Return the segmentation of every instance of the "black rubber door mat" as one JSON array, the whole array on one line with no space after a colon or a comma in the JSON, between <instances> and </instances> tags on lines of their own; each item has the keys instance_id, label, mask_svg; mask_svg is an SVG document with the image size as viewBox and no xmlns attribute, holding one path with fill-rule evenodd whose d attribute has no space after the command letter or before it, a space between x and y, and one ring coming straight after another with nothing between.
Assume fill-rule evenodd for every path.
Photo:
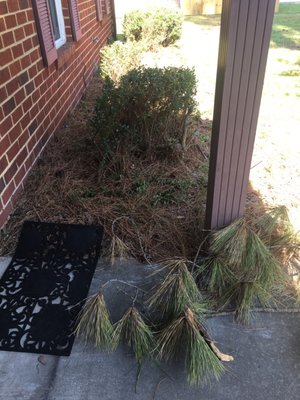
<instances>
[{"instance_id":1,"label":"black rubber door mat","mask_svg":"<svg viewBox=\"0 0 300 400\"><path fill-rule=\"evenodd\" d=\"M102 227L96 226L73 225L46 223L24 222L15 254L11 262L0 281L0 350L36 353L66 356L70 354L74 340L73 332L76 318L81 309L88 292L100 252L103 232Z\"/></svg>"}]
</instances>

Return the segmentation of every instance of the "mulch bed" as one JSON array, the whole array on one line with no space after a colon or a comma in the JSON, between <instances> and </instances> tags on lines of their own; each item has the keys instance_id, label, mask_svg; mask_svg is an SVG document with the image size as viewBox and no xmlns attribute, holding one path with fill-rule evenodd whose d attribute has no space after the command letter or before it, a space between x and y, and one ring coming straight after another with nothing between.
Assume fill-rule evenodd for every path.
<instances>
[{"instance_id":1,"label":"mulch bed","mask_svg":"<svg viewBox=\"0 0 300 400\"><path fill-rule=\"evenodd\" d=\"M120 239L124 243L126 251L140 260L156 261L166 258L178 256L193 258L196 253L201 240L205 207L211 122L197 118L190 123L192 138L187 148L176 162L137 157L130 154L118 154L118 161L105 171L101 168L100 145L89 124L89 119L92 114L96 97L101 93L101 79L95 75L80 103L49 142L42 156L37 162L26 182L25 189L10 219L1 235L0 254L5 255L13 253L21 225L26 220L49 222L91 224L100 224L104 226L105 232L104 249L109 252L112 237Z\"/></svg>"}]
</instances>

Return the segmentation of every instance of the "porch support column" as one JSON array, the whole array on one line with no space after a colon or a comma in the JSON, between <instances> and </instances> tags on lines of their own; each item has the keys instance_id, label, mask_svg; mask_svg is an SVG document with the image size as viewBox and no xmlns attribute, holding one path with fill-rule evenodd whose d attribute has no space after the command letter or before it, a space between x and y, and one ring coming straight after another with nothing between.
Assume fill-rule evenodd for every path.
<instances>
[{"instance_id":1,"label":"porch support column","mask_svg":"<svg viewBox=\"0 0 300 400\"><path fill-rule=\"evenodd\" d=\"M273 19L276 0L223 0L217 76L216 85L209 174L206 218L205 225L206 229L215 229L226 225L243 215L244 211L252 156L259 111Z\"/></svg>"}]
</instances>

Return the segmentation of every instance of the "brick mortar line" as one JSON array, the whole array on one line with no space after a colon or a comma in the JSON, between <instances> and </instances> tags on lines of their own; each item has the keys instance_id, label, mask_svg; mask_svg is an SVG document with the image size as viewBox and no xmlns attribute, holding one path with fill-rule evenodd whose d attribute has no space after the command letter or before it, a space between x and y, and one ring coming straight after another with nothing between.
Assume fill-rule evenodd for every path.
<instances>
[{"instance_id":1,"label":"brick mortar line","mask_svg":"<svg viewBox=\"0 0 300 400\"><path fill-rule=\"evenodd\" d=\"M13 125L6 133L5 137L10 134L11 131L18 125L20 121L24 116L26 114L32 110L38 103L33 103L31 107L25 111L23 105L28 99L28 97L18 104L14 110L20 106L22 106L23 112L23 114ZM90 54L91 52L91 56L89 57L89 61L92 61L96 55L95 53L99 50L97 49L91 49L89 53ZM56 85L59 78L54 80L52 84L47 90L45 93L45 95ZM34 91L38 90L45 83L43 82L38 86L36 86ZM10 143L10 145L7 150L9 150L16 142L19 138L17 138L14 142ZM47 103L41 108L39 108L39 112L43 110L48 103ZM78 73L74 79L72 80L74 80L81 74L79 70ZM6 117L7 118L12 118L12 116L13 112ZM59 89L56 89L53 95L57 93ZM29 81L26 84L31 82L34 81L34 78ZM78 67L74 67L79 69L80 67L76 66ZM54 71L54 73L50 75L50 77L55 73ZM28 125L24 128L25 129L26 129ZM69 75L68 79L71 76ZM36 76L36 77L40 75L40 74ZM63 95L65 92L64 90ZM76 61L75 59L74 62Z\"/></svg>"},{"instance_id":2,"label":"brick mortar line","mask_svg":"<svg viewBox=\"0 0 300 400\"><path fill-rule=\"evenodd\" d=\"M5 17L10 15L14 15L22 13L25 13L26 15L26 12L32 10L32 8L28 7L28 8L16 11L8 11L7 13L1 14L1 17ZM17 0L13 0L15 1Z\"/></svg>"},{"instance_id":3,"label":"brick mortar line","mask_svg":"<svg viewBox=\"0 0 300 400\"><path fill-rule=\"evenodd\" d=\"M42 70L32 78L28 80L24 86L23 87L27 85L28 83L33 82L35 81L37 77L44 73L44 70ZM95 51L99 51L99 53L102 46L102 42L100 47L96 49L92 47L85 56L85 57L90 58L90 54L91 54ZM20 87L7 98L0 105L1 106L10 99L15 96L15 95L20 89ZM62 77L58 77L47 90L44 95L56 84L57 80L61 78ZM6 134L9 134L13 128L17 125L21 118L9 129ZM29 68L23 71L26 72L34 65L37 65L41 60L40 58L36 63L28 67ZM41 87L45 82L43 80L40 85L36 86L35 84L35 88L34 91L35 91ZM46 79L50 79L57 71L58 70L54 70ZM28 97L21 102L16 105L16 108L23 104L26 100L27 102ZM71 68L74 63L76 62L76 58L75 57L68 67L69 68ZM25 111L23 110L24 114L31 110L35 105L34 103L29 109ZM10 114L5 117L7 118L11 116L13 112L10 113ZM13 79L8 82L10 82L16 78L13 78ZM10 145L12 145L16 142L14 142ZM78 50L80 49L78 46ZM56 90L55 93L57 92Z\"/></svg>"},{"instance_id":4,"label":"brick mortar line","mask_svg":"<svg viewBox=\"0 0 300 400\"><path fill-rule=\"evenodd\" d=\"M32 48L17 58L15 58L9 63L0 69L1 70L7 67L8 67L16 61L20 60L34 51L40 49L40 44L38 44L38 45ZM106 29L109 25L111 21L110 19L107 19L103 25L104 26L100 26L100 22L95 25L90 27L84 34L85 35L91 36L93 35L89 35L89 32L95 29L100 29L100 35L102 30ZM34 37L37 37L37 33L33 33L33 34L29 36L24 40L16 42L5 48L5 52L6 50L7 49L11 49L17 45L23 44L27 39L30 39ZM12 81L16 77L13 77L0 86L0 88L5 86L8 83ZM89 38L87 37L81 44L80 42L78 47L81 47ZM38 60L42 59L42 57ZM33 66L31 64L31 66L29 68ZM85 26L89 24L84 25ZM0 105L2 104L1 102Z\"/></svg>"},{"instance_id":5,"label":"brick mortar line","mask_svg":"<svg viewBox=\"0 0 300 400\"><path fill-rule=\"evenodd\" d=\"M35 65L36 65L42 60L41 56L36 62L37 63L31 64L27 69L23 69L21 73L29 71L29 69ZM15 95L20 88L20 87L2 102L0 103L0 107L1 106L8 100ZM15 76L10 79L0 86L0 88L6 87L6 85L13 81L17 77ZM27 82L24 86L35 79L42 73L44 72L44 70L37 74ZM91 40L93 38L86 38L85 42L80 43L78 47L79 50L86 42L87 41ZM31 50L31 52L35 51L35 50L40 48L40 46L38 45ZM47 79L55 73L55 71L54 71ZM23 104L24 100L18 105ZM20 59L20 58L13 60L16 61ZM99 49L100 52L100 50L103 46L102 45ZM102 36L101 32L100 31L100 36ZM24 56L28 55L27 52ZM92 27L89 31L93 29L93 27ZM13 62L9 64L10 66ZM71 63L69 67L73 64ZM36 89L40 87L39 85ZM10 114L6 116L7 118ZM105 27L106 28L109 26Z\"/></svg>"},{"instance_id":6,"label":"brick mortar line","mask_svg":"<svg viewBox=\"0 0 300 400\"><path fill-rule=\"evenodd\" d=\"M23 149L26 148L28 155L22 163L22 164L18 169L12 178L7 184L6 186L10 184L11 180L12 182L20 169L25 163L28 158L32 153L39 141L35 144L33 148L29 151L28 144L32 137L33 136L29 136L28 140L24 144L17 154L16 154L12 160L7 160L9 161L8 165L1 175L2 178L7 171ZM59 103L61 96L62 98L71 87L67 87L65 91L61 95L59 99L55 102L51 108L45 115L43 119L40 124L36 127L35 132L42 126L46 119L51 113ZM79 85L84 83L80 80L73 90L67 98L64 103L61 107L63 109L64 106L77 89ZM78 76L81 76L83 71L84 66L74 78L73 82L77 80ZM18 137L9 147L6 151L7 152L12 148L19 139ZM42 112L48 105L48 103L44 103L46 104L40 109L38 113ZM69 108L64 115L66 115L68 111L72 108L72 102ZM25 131L28 127L32 121L32 119L30 122L23 131ZM91 74L90 72L86 80L90 79ZM33 105L29 111L34 107ZM91 68L92 72L94 68Z\"/></svg>"},{"instance_id":7,"label":"brick mortar line","mask_svg":"<svg viewBox=\"0 0 300 400\"><path fill-rule=\"evenodd\" d=\"M31 20L29 21L25 24L19 25L21 26L17 25L13 27L8 29L6 28L4 32L2 33L13 32L20 28L25 28L23 27L30 25L34 25L35 27L35 20ZM35 31L36 33L36 28Z\"/></svg>"},{"instance_id":8,"label":"brick mortar line","mask_svg":"<svg viewBox=\"0 0 300 400\"><path fill-rule=\"evenodd\" d=\"M5 50L10 49L18 45L22 44L28 39L30 39L34 37L37 37L37 35L38 34L34 33L30 35L29 35L22 39L18 41L14 41L11 45L7 46L5 46L4 51L1 51L1 53L7 51ZM0 35L0 37L4 38L3 37L3 35L7 32L6 31ZM15 61L18 59L14 59ZM5 66L6 67L8 64L5 65Z\"/></svg>"},{"instance_id":9,"label":"brick mortar line","mask_svg":"<svg viewBox=\"0 0 300 400\"><path fill-rule=\"evenodd\" d=\"M29 150L27 146L32 136L29 136L28 140L26 141L22 147L14 157L11 161L7 158L8 164L8 165L3 172L1 176L2 178L7 171L18 156L21 151L26 147L27 151L30 156L31 152L31 150L29 153ZM24 116L26 114L32 110L38 103L34 103L30 109L28 109L26 113L24 113L18 122L14 124L12 128L9 130L7 134L8 134L18 125L20 121ZM45 115L41 123L41 124L36 128L37 130L47 117L52 111L54 106L56 106L60 99L58 99L51 108L49 112L44 114ZM8 148L7 147L6 153L17 143L20 138L19 136L13 143L12 142ZM46 110L45 109L50 105L46 102L43 107L38 109L38 113L36 115ZM32 118L28 124L23 130L22 128L22 133L25 133L24 132L32 122ZM69 86L61 95L60 97L61 97L69 90ZM75 81L78 76L77 74L76 77L72 80ZM54 93L54 95L57 93L59 89ZM51 89L52 85L47 91ZM53 84L57 83L55 81ZM5 156L7 157L7 153Z\"/></svg>"},{"instance_id":10,"label":"brick mortar line","mask_svg":"<svg viewBox=\"0 0 300 400\"><path fill-rule=\"evenodd\" d=\"M55 126L53 132L50 136L46 141L45 144L39 152L36 158L28 170L28 172L25 168L25 175L17 186L15 180L16 176L24 165L28 159L32 154L36 148L43 136L39 139L29 153L28 148L28 144L30 137L12 161L10 161L9 166L4 170L4 174L15 159L26 146L28 154L24 161L22 163L13 177L8 183L8 185L13 182L15 189L12 195L13 196L19 188L24 181L29 172L50 139L55 131L56 131L57 127L68 112L76 107L76 105L80 100L80 96L77 101L71 101L70 105L68 109L61 117ZM105 42L106 33L109 33L108 30L111 21L108 18L102 26L95 26L101 30L97 32L102 39L100 47L91 48L85 56L89 60L86 62L91 62L95 63L96 52L99 52ZM67 102L68 104L70 99L75 92L80 92L84 86L81 79L69 95L62 106L62 109ZM42 121L36 130L44 124L45 120L52 112L60 101L59 98L53 105L48 113L46 113ZM91 76L96 68L92 67L85 80L90 80ZM82 69L79 69L77 74L73 81L82 74ZM83 43L79 46L79 48L85 44L85 42L91 39L90 34ZM27 82L28 83L35 80L40 74L36 74L32 79ZM34 51L38 46L30 50L30 52L23 53L23 56ZM60 77L59 76L48 89L49 91ZM40 60L40 59L34 64L29 66L25 71L29 70L32 66L37 64ZM61 96L64 96L70 88L70 85L63 93ZM39 113L44 110L47 105L47 102L42 109L39 109ZM8 150L16 143L18 139L12 143ZM76 61L75 57L73 61L70 65L70 68ZM4 206L5 208L9 206L9 200ZM42 82L35 90L39 89L44 82ZM49 79L56 72L54 71L47 79ZM26 100L25 98L18 106L23 104ZM35 103L27 112L31 110L36 104ZM89 31L95 28L94 25ZM3 200L1 197L1 202L3 205ZM35 36L33 33L30 38ZM14 127L18 124L16 123L13 127ZM10 79L6 84L11 81ZM43 71L39 72L43 74ZM11 117L11 113L10 115L7 117ZM79 90L79 85L81 87ZM55 94L58 92L56 90ZM7 160L7 155L5 154ZM11 131L10 129L8 133ZM13 60L16 61L17 59Z\"/></svg>"},{"instance_id":11,"label":"brick mortar line","mask_svg":"<svg viewBox=\"0 0 300 400\"><path fill-rule=\"evenodd\" d=\"M6 64L4 68L3 69L11 66L14 62L19 61L23 58L29 55L40 48L40 45L38 45L36 46L31 48L31 49L24 53L20 56L16 58L12 59L14 60L7 64ZM13 78L8 81L6 81L6 83L10 82L10 81L15 78ZM20 45L19 43L17 46Z\"/></svg>"},{"instance_id":12,"label":"brick mortar line","mask_svg":"<svg viewBox=\"0 0 300 400\"><path fill-rule=\"evenodd\" d=\"M18 107L23 105L28 99L28 98L32 96L32 93L39 89L47 80L51 79L51 78L57 71L58 70L53 70L53 72L47 76L46 80L44 80L38 85L34 85L35 87L33 91L30 95L30 96L25 97L21 102L17 104L15 109L14 110ZM43 69L37 74L26 82L26 84L22 86L24 88L28 83L33 82L41 75L44 73L45 69ZM14 97L16 94L20 89L20 87L8 97L6 98L4 102L0 104L2 107L4 103ZM52 84L43 95L45 95L57 82L61 77L60 75ZM7 132L5 136L10 133L13 128L18 124L20 120L18 120ZM42 58L38 59L36 63L29 66L28 69L27 69L23 71L26 72L33 66L38 64L42 59L40 59ZM25 111L23 110L24 114L25 114L31 110L38 102L35 102L29 109ZM73 65L76 60L75 58L70 64L68 67L69 68ZM8 115L7 114L6 118L12 117L13 111ZM9 148L15 143L14 141L10 146ZM58 92L56 90L54 94ZM10 82L13 80L9 81Z\"/></svg>"},{"instance_id":13,"label":"brick mortar line","mask_svg":"<svg viewBox=\"0 0 300 400\"><path fill-rule=\"evenodd\" d=\"M22 184L24 189L24 184L28 174L29 174L42 153L50 140L52 138L58 127L69 111L74 110L80 101L81 97L77 100L75 99L71 103L69 109L64 113L55 126L52 133L46 141L38 153L30 167L27 170L26 168L24 176L20 182L15 188L8 201L4 205L2 196L0 196L1 202L3 205L3 213L10 203L14 210L14 205L11 199L19 189ZM15 179L14 181L15 176L21 168L26 162L43 137L41 137L37 142L20 167L12 179L9 183L10 184L13 180L15 185ZM64 105L66 104L68 100L72 97L72 95L77 88L77 86L83 82L79 82L72 92L70 94L68 98L65 102ZM91 79L91 75L93 74L94 70L92 68L87 79ZM41 126L44 121L43 121L40 126Z\"/></svg>"},{"instance_id":14,"label":"brick mortar line","mask_svg":"<svg viewBox=\"0 0 300 400\"><path fill-rule=\"evenodd\" d=\"M3 172L4 175L7 170L8 170L11 164L22 150L29 142L31 135L19 151L12 160L7 159L7 154L4 154L8 162L8 165ZM22 116L14 125L9 131L7 135L16 127L22 118L36 106L36 103L32 105L32 106L27 112L22 115ZM43 117L42 123L57 105L59 103L60 99L58 99L47 113L45 112L44 119ZM83 72L83 66L82 68L78 67L78 72L74 78L73 78L72 82L76 81L78 78L82 76ZM46 110L47 106L48 108L49 103L45 103L43 107L38 109L38 113L36 115ZM10 144L6 151L7 152L17 143L20 138L19 136L15 141ZM65 95L70 88L70 86L69 85L61 95L60 98ZM32 121L32 118L29 123L23 130L23 132L26 130ZM47 92L51 90L51 87L58 81L55 81L47 91ZM59 89L55 91L54 95L58 93ZM85 80L89 79L89 75ZM27 150L28 152L28 147Z\"/></svg>"}]
</instances>

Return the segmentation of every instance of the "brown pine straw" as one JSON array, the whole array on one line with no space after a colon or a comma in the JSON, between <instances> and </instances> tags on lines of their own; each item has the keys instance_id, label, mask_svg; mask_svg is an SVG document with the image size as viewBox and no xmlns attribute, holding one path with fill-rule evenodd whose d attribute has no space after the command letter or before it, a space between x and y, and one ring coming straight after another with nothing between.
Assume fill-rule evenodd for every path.
<instances>
[{"instance_id":1,"label":"brown pine straw","mask_svg":"<svg viewBox=\"0 0 300 400\"><path fill-rule=\"evenodd\" d=\"M187 144L187 149L181 153L182 157L175 157L177 162L168 160L164 156L159 160L150 154L139 157L120 148L114 159L111 160L104 174L101 165L101 154L100 141L94 135L88 122L93 110L95 99L101 92L101 79L95 75L84 97L49 143L41 158L36 164L26 182L25 189L18 202L15 210L0 237L0 255L13 254L22 222L26 220L63 223L102 224L105 229L104 249L108 251L112 236L112 224L117 219L114 225L114 234L125 243L131 254L138 259L152 261L179 256L193 259L201 240L203 219L206 197L206 185L208 166L210 125L198 119L189 126L191 140ZM177 189L173 183L174 179L191 181L191 186ZM159 200L165 192L172 193L171 198L173 202L164 204ZM135 189L142 182L146 182L148 188L143 194ZM207 137L207 141L199 141L199 135Z\"/></svg>"}]
</instances>

